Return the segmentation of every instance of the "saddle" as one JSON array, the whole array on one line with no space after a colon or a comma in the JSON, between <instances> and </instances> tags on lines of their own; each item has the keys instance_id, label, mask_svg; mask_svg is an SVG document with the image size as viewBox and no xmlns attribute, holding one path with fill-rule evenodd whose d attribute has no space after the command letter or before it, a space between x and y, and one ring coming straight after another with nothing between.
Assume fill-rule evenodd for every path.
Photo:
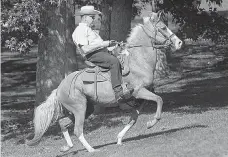
<instances>
[{"instance_id":1,"label":"saddle","mask_svg":"<svg viewBox=\"0 0 228 157\"><path fill-rule=\"evenodd\" d=\"M94 89L96 89L94 94L96 99L97 99L97 82L111 81L111 78L109 70L110 69L105 69L98 66L93 63L86 60L85 61L86 66L87 64L87 68L84 69L84 72L82 72L81 77L84 83L88 84L93 83L94 83ZM119 43L112 51L111 53L118 58L121 64L122 72L122 76L129 74L130 70L129 71L129 66L128 57L129 53L127 50L123 50L123 45L119 45ZM82 56L85 56L83 51L76 43L77 48Z\"/></svg>"},{"instance_id":2,"label":"saddle","mask_svg":"<svg viewBox=\"0 0 228 157\"><path fill-rule=\"evenodd\" d=\"M96 65L93 63L87 60L85 60L85 65L86 63L87 67L82 74L83 76L82 75L83 82L90 83L97 82L95 81L101 82L105 81L110 80L110 74L109 69L105 69ZM122 51L124 47L119 45L115 47L111 53L118 58L121 64L122 72L122 76L124 76L128 74L130 72L129 67L128 57L129 53L127 50ZM80 54L85 54L81 51L84 51L78 46L77 47L79 50Z\"/></svg>"},{"instance_id":3,"label":"saddle","mask_svg":"<svg viewBox=\"0 0 228 157\"><path fill-rule=\"evenodd\" d=\"M109 80L110 80L110 76L109 76L110 74L109 69L105 69L98 66L97 66L91 62L90 62L86 60L85 63L87 66L87 67L82 74L82 79L84 83L90 83L99 82L103 82Z\"/></svg>"}]
</instances>

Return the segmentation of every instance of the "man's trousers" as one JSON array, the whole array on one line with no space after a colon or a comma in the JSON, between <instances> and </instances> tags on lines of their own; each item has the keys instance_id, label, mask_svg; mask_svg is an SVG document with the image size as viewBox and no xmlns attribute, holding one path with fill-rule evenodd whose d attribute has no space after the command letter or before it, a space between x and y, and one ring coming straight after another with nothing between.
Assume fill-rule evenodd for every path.
<instances>
[{"instance_id":1,"label":"man's trousers","mask_svg":"<svg viewBox=\"0 0 228 157\"><path fill-rule=\"evenodd\" d=\"M113 89L117 88L115 87L120 87L122 83L121 65L118 59L114 56L109 53L107 49L102 49L93 53L86 55L87 60L93 63L98 66L102 67L103 68L110 69L111 75L111 81Z\"/></svg>"}]
</instances>

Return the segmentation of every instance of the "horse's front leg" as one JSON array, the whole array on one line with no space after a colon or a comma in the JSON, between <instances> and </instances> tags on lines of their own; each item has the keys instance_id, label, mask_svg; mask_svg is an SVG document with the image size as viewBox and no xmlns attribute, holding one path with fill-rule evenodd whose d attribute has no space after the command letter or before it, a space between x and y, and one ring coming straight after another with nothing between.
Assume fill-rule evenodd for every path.
<instances>
[{"instance_id":1,"label":"horse's front leg","mask_svg":"<svg viewBox=\"0 0 228 157\"><path fill-rule=\"evenodd\" d=\"M157 104L157 108L156 113L154 117L154 120L150 121L147 122L147 127L148 129L152 127L161 119L161 115L163 103L163 101L161 97L151 92L145 88L140 88L136 94L135 95L134 94L135 98L140 99L151 100L156 102Z\"/></svg>"},{"instance_id":2,"label":"horse's front leg","mask_svg":"<svg viewBox=\"0 0 228 157\"><path fill-rule=\"evenodd\" d=\"M139 116L141 109L142 111L143 105L141 105L139 109L134 110L129 121L129 122L119 134L118 133L117 140L118 140L117 143L119 145L123 144L122 143L122 139L123 137L126 133L136 122L138 118L138 114Z\"/></svg>"}]
</instances>

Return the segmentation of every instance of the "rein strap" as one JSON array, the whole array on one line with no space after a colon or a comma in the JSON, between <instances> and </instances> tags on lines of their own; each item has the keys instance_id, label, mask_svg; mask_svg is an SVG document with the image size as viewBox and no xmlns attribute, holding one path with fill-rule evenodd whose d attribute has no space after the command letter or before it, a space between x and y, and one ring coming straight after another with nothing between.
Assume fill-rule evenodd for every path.
<instances>
[{"instance_id":1,"label":"rein strap","mask_svg":"<svg viewBox=\"0 0 228 157\"><path fill-rule=\"evenodd\" d=\"M142 47L152 47L156 49L160 49L169 47L171 44L171 43L167 44L160 44L146 45L126 45L127 48Z\"/></svg>"}]
</instances>

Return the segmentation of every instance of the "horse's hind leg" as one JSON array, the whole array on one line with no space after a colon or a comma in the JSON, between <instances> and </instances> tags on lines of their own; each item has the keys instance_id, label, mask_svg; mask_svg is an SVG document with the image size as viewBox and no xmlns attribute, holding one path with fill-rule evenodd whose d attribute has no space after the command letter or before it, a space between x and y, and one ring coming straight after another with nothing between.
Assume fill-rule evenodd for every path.
<instances>
[{"instance_id":1,"label":"horse's hind leg","mask_svg":"<svg viewBox=\"0 0 228 157\"><path fill-rule=\"evenodd\" d=\"M78 91L75 91L75 98L69 98L65 104L63 104L65 108L73 113L75 118L74 134L78 137L79 140L86 149L90 152L94 152L95 150L95 149L91 147L87 141L85 140L83 132L84 123L86 111L87 105L86 106L87 100L86 102L86 97Z\"/></svg>"},{"instance_id":2,"label":"horse's hind leg","mask_svg":"<svg viewBox=\"0 0 228 157\"><path fill-rule=\"evenodd\" d=\"M60 150L62 152L66 152L70 150L73 146L73 144L70 136L68 130L68 126L69 128L72 124L73 126L74 121L74 117L72 116L75 116L71 113L68 112L70 111L64 110L63 113L65 117L60 118L59 120L59 124L65 140L67 144L67 145L62 146ZM94 106L91 104L89 105L87 105L85 118L87 118L92 114L94 110Z\"/></svg>"},{"instance_id":3,"label":"horse's hind leg","mask_svg":"<svg viewBox=\"0 0 228 157\"><path fill-rule=\"evenodd\" d=\"M157 108L156 113L154 117L154 120L147 122L147 128L151 128L152 127L161 119L161 115L163 103L163 101L161 97L151 92L144 88L143 88L139 89L139 90L135 96L138 99L142 99L155 101L157 104Z\"/></svg>"},{"instance_id":4,"label":"horse's hind leg","mask_svg":"<svg viewBox=\"0 0 228 157\"><path fill-rule=\"evenodd\" d=\"M62 146L60 150L61 152L65 152L70 150L73 146L73 144L68 131L68 127L71 125L73 125L73 121L72 120L73 118L71 114L70 116L68 112L67 115L63 115L67 117L60 118L59 121L58 121L62 132L67 143L67 145Z\"/></svg>"},{"instance_id":5,"label":"horse's hind leg","mask_svg":"<svg viewBox=\"0 0 228 157\"><path fill-rule=\"evenodd\" d=\"M138 114L139 116L141 109L142 111L143 105L141 105L139 109L134 110L134 112L132 114L128 124L126 125L122 131L118 134L117 139L118 140L117 143L119 145L123 144L122 143L122 139L123 137L126 133L136 122L138 118Z\"/></svg>"},{"instance_id":6,"label":"horse's hind leg","mask_svg":"<svg viewBox=\"0 0 228 157\"><path fill-rule=\"evenodd\" d=\"M85 117L86 108L82 107L79 108L73 112L75 117L75 123L74 132L76 136L77 136L79 140L82 144L88 151L89 152L93 152L96 150L92 147L91 147L84 137L83 130L84 123Z\"/></svg>"}]
</instances>

